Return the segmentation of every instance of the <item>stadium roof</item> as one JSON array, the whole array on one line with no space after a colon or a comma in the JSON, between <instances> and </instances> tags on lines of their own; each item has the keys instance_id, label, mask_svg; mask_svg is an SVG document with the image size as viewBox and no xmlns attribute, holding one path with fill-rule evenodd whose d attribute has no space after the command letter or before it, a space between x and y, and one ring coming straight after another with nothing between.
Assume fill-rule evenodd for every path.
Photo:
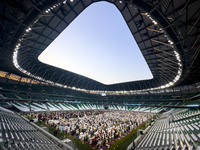
<instances>
[{"instance_id":1,"label":"stadium roof","mask_svg":"<svg viewBox=\"0 0 200 150\"><path fill-rule=\"evenodd\" d=\"M114 0L106 1L114 4L122 14L140 49L145 58L154 77L154 79L109 85L106 85L80 75L51 66L42 63L38 61L38 57L53 40L87 7L91 4L99 1L87 0L63 0L65 1L57 0L32 0L28 1L6 1L0 2L0 70L7 71L21 76L30 77L56 85L78 89L82 89L100 91L128 91L145 89L149 90L174 86L192 84L200 81L200 75L199 71L200 67L200 44L200 16L200 1L196 0L129 0Z\"/></svg>"}]
</instances>

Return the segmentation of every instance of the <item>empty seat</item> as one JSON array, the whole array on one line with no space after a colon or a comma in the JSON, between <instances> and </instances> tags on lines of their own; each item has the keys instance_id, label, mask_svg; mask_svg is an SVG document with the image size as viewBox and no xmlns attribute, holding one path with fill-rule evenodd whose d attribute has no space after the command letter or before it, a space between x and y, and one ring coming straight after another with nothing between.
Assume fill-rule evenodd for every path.
<instances>
[{"instance_id":1,"label":"empty seat","mask_svg":"<svg viewBox=\"0 0 200 150\"><path fill-rule=\"evenodd\" d=\"M186 150L187 146L185 144L182 149L182 150Z\"/></svg>"},{"instance_id":2,"label":"empty seat","mask_svg":"<svg viewBox=\"0 0 200 150\"><path fill-rule=\"evenodd\" d=\"M164 150L169 150L169 147L165 147Z\"/></svg>"}]
</instances>

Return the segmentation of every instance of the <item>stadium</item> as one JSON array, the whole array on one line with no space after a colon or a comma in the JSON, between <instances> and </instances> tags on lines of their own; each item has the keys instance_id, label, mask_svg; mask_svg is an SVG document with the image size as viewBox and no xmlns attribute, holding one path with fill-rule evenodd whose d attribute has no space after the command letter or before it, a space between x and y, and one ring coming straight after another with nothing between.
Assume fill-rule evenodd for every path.
<instances>
[{"instance_id":1,"label":"stadium","mask_svg":"<svg viewBox=\"0 0 200 150\"><path fill-rule=\"evenodd\" d=\"M3 0L0 4L0 149L5 150L51 149L58 150L62 149L71 150L88 150L92 149L125 150L135 149L140 150L200 150L200 112L199 108L200 92L200 4L200 0L108 0L104 1L92 0ZM132 80L107 84L90 77L41 62L38 58L75 20L91 6L102 2L112 5L119 11L148 66L153 77L149 79ZM81 42L77 40L73 45L77 45ZM136 64L125 64L129 67ZM123 37L121 41L127 41ZM117 61L122 61L121 57Z\"/></svg>"}]
</instances>

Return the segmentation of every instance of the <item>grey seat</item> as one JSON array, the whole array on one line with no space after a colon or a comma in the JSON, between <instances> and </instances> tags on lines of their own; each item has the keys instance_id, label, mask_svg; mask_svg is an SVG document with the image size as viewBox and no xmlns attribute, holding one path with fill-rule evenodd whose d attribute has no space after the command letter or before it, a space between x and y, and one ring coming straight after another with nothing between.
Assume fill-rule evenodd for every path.
<instances>
[{"instance_id":1,"label":"grey seat","mask_svg":"<svg viewBox=\"0 0 200 150\"><path fill-rule=\"evenodd\" d=\"M185 144L182 149L182 150L186 150L187 148L187 146Z\"/></svg>"},{"instance_id":2,"label":"grey seat","mask_svg":"<svg viewBox=\"0 0 200 150\"><path fill-rule=\"evenodd\" d=\"M173 146L169 149L171 150L175 150L174 146Z\"/></svg>"},{"instance_id":3,"label":"grey seat","mask_svg":"<svg viewBox=\"0 0 200 150\"><path fill-rule=\"evenodd\" d=\"M165 149L163 150L169 150L169 147L165 147Z\"/></svg>"},{"instance_id":4,"label":"grey seat","mask_svg":"<svg viewBox=\"0 0 200 150\"><path fill-rule=\"evenodd\" d=\"M179 146L175 149L177 150L181 150L181 147L178 145Z\"/></svg>"}]
</instances>

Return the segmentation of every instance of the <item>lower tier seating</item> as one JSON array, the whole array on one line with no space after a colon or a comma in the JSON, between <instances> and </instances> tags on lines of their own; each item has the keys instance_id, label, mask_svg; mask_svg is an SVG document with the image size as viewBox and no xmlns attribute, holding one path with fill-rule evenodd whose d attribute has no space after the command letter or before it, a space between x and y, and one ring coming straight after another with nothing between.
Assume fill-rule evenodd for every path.
<instances>
[{"instance_id":1,"label":"lower tier seating","mask_svg":"<svg viewBox=\"0 0 200 150\"><path fill-rule=\"evenodd\" d=\"M27 103L29 102L10 102L10 104L11 104L20 110L24 112L35 111L57 111L80 110L91 110L104 109L104 105L91 104L87 104L63 103L56 103L50 102L46 103L42 103L36 102L38 103L33 102ZM130 111L145 112L158 113L163 110L163 108L157 107L152 107L154 108L149 107L133 106L126 106L108 105L109 109L114 110L123 110Z\"/></svg>"},{"instance_id":2,"label":"lower tier seating","mask_svg":"<svg viewBox=\"0 0 200 150\"><path fill-rule=\"evenodd\" d=\"M148 133L137 146L136 149L139 150L176 150L200 150L200 115L196 115L196 116L184 119L184 120L172 122L172 116L173 118L172 112L168 112L170 113L162 115Z\"/></svg>"},{"instance_id":3,"label":"lower tier seating","mask_svg":"<svg viewBox=\"0 0 200 150\"><path fill-rule=\"evenodd\" d=\"M16 114L11 111L8 110L1 107L0 108L0 149L5 150L45 150L43 149L50 150L60 150L62 149L53 142L35 128L29 123Z\"/></svg>"}]
</instances>

